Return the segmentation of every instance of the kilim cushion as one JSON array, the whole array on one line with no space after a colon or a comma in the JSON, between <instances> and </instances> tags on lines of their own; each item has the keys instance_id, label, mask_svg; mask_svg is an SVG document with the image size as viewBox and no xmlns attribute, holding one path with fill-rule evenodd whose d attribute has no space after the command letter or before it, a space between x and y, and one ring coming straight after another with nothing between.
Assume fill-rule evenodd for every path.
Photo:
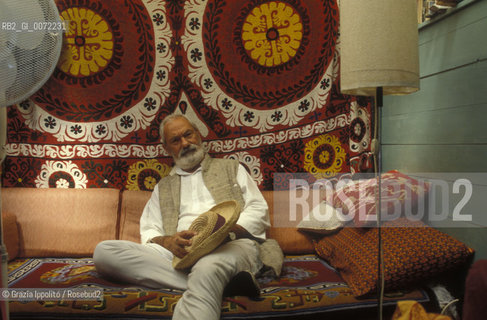
<instances>
[{"instance_id":1,"label":"kilim cushion","mask_svg":"<svg viewBox=\"0 0 487 320\"><path fill-rule=\"evenodd\" d=\"M419 221L411 221L401 217L395 221L385 222L381 230L383 245L385 272L385 289L400 289L419 282L460 266L473 254L473 250L450 236ZM337 233L314 241L316 253L338 270L343 278L352 290L355 296L362 296L374 292L376 288L378 269L378 235L377 228L344 228Z\"/></svg>"},{"instance_id":2,"label":"kilim cushion","mask_svg":"<svg viewBox=\"0 0 487 320\"><path fill-rule=\"evenodd\" d=\"M406 213L411 214L415 214L419 206L424 205L424 199L429 189L429 184L423 181L419 181L397 171L393 170L386 173L381 176L381 207L382 217L391 216L396 218ZM333 204L335 208L341 209L343 214L353 215L349 219L353 219L355 226L360 227L366 226L374 223L376 214L377 198L378 190L376 177L371 179L361 180L355 183L349 184L337 190L333 197Z\"/></svg>"}]
</instances>

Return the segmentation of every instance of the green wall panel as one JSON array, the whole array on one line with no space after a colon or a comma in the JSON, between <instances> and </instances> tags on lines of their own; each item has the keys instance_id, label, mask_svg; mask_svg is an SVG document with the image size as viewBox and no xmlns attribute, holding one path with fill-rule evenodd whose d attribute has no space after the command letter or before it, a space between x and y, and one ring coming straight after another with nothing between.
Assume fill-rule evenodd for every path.
<instances>
[{"instance_id":1,"label":"green wall panel","mask_svg":"<svg viewBox=\"0 0 487 320\"><path fill-rule=\"evenodd\" d=\"M411 145L402 145L397 144L393 145L382 145L383 171L395 169L407 172L487 172L487 145L470 145L466 144L458 145L421 145L417 144Z\"/></svg>"},{"instance_id":2,"label":"green wall panel","mask_svg":"<svg viewBox=\"0 0 487 320\"><path fill-rule=\"evenodd\" d=\"M471 177L473 173L487 173L487 1L474 1L439 21L422 26L419 33L420 79L420 92L405 96L385 96L382 114L382 163L383 171L395 169L408 173L456 172ZM476 249L476 259L487 259L487 228L468 222L459 224L452 220L450 215L447 221L432 224ZM487 220L487 188L487 182L483 181L472 181L474 195L466 208L482 226ZM450 195L450 207L454 207L458 200L458 195Z\"/></svg>"},{"instance_id":3,"label":"green wall panel","mask_svg":"<svg viewBox=\"0 0 487 320\"><path fill-rule=\"evenodd\" d=\"M383 109L384 125L387 125L387 117L398 115L404 115L421 114L428 111L441 110L449 110L456 107L462 107L474 105L483 105L487 107L487 61L481 61L467 66L442 73L432 77L421 79L420 83L421 89L416 93L404 96L385 96Z\"/></svg>"}]
</instances>

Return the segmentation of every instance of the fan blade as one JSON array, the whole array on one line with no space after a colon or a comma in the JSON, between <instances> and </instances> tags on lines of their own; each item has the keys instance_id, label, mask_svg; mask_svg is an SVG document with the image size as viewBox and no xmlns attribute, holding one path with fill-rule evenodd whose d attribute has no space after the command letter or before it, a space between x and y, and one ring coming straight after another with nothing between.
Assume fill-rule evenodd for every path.
<instances>
[{"instance_id":1,"label":"fan blade","mask_svg":"<svg viewBox=\"0 0 487 320\"><path fill-rule=\"evenodd\" d=\"M11 85L15 82L17 74L17 64L14 56L11 54L5 59L0 59L0 70L2 70L2 78L0 81L0 107L6 107L7 103L6 94Z\"/></svg>"},{"instance_id":2,"label":"fan blade","mask_svg":"<svg viewBox=\"0 0 487 320\"><path fill-rule=\"evenodd\" d=\"M0 49L0 106L15 104L29 97L38 90L48 79L54 70L61 51L63 32L54 32L44 29L53 23L57 25L61 20L54 0L0 0L0 19L4 33L0 35L1 44Z\"/></svg>"}]
</instances>

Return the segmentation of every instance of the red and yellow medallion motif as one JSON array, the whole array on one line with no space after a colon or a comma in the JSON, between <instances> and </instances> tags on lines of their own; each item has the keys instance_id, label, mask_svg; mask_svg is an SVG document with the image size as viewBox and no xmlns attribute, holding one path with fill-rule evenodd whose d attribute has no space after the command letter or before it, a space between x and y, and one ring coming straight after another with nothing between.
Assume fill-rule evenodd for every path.
<instances>
[{"instance_id":1,"label":"red and yellow medallion motif","mask_svg":"<svg viewBox=\"0 0 487 320\"><path fill-rule=\"evenodd\" d=\"M98 14L90 9L74 7L61 12L61 16L64 21L69 21L69 31L64 38L67 45L64 49L58 65L62 71L75 77L85 77L96 73L102 70L107 66L111 59L113 54L114 42L113 35L108 23Z\"/></svg>"},{"instance_id":2,"label":"red and yellow medallion motif","mask_svg":"<svg viewBox=\"0 0 487 320\"><path fill-rule=\"evenodd\" d=\"M259 64L266 67L272 67L285 63L295 56L300 46L303 35L303 27L301 18L294 8L280 1L274 1L272 2L264 3L254 8L246 18L242 28L242 38L244 46L251 58Z\"/></svg>"},{"instance_id":3,"label":"red and yellow medallion motif","mask_svg":"<svg viewBox=\"0 0 487 320\"><path fill-rule=\"evenodd\" d=\"M346 153L339 140L336 136L327 134L318 137L307 143L305 148L304 169L312 174L319 179L333 177L339 172L340 172L346 158Z\"/></svg>"},{"instance_id":4,"label":"red and yellow medallion motif","mask_svg":"<svg viewBox=\"0 0 487 320\"><path fill-rule=\"evenodd\" d=\"M169 174L171 168L167 165L161 163L154 159L147 159L135 163L131 165L128 171L128 177L126 186L127 190L139 190L152 191L159 180Z\"/></svg>"}]
</instances>

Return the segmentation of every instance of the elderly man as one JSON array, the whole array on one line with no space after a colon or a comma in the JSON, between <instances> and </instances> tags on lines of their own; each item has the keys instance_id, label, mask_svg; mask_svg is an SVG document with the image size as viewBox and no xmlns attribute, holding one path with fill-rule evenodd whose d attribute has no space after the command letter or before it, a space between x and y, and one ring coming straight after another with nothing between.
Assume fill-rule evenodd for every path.
<instances>
[{"instance_id":1,"label":"elderly man","mask_svg":"<svg viewBox=\"0 0 487 320\"><path fill-rule=\"evenodd\" d=\"M281 269L283 256L277 242L265 238L265 231L269 224L267 205L257 186L243 166L234 160L210 158L203 149L201 135L197 128L185 116L172 114L166 117L161 124L160 131L164 148L173 157L175 165L171 172L158 183L143 211L140 221L141 244L119 240L102 241L96 248L93 257L97 271L103 276L152 288L172 288L185 290L174 311L173 319L220 319L221 303L224 290L233 284L242 285L255 285L254 275L262 270L270 270L278 275ZM229 234L230 239L215 250L197 261L188 272L176 271L172 266L172 260L174 256L181 258L187 254L185 247L190 245L194 232L187 230L196 217L219 203L228 200L238 201L242 209L238 221ZM240 294L252 294L252 292L233 292Z\"/></svg>"}]
</instances>

